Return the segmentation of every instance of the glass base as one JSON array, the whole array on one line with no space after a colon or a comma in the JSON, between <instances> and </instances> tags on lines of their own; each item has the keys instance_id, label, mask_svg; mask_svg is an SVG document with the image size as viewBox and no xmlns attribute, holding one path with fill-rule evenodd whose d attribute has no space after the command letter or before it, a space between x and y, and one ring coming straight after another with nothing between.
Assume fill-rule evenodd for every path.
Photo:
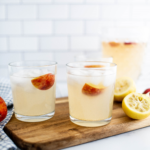
<instances>
[{"instance_id":1,"label":"glass base","mask_svg":"<svg viewBox=\"0 0 150 150\"><path fill-rule=\"evenodd\" d=\"M108 118L104 120L96 121L90 121L80 120L75 118L71 116L70 117L71 123L72 121L75 125L76 124L80 126L89 127L94 127L103 126L109 123L110 122L112 117Z\"/></svg>"},{"instance_id":2,"label":"glass base","mask_svg":"<svg viewBox=\"0 0 150 150\"><path fill-rule=\"evenodd\" d=\"M15 116L18 120L26 122L39 122L47 120L53 117L55 113L55 111L52 112L44 115L38 116L26 116L20 115L16 113L15 112Z\"/></svg>"}]
</instances>

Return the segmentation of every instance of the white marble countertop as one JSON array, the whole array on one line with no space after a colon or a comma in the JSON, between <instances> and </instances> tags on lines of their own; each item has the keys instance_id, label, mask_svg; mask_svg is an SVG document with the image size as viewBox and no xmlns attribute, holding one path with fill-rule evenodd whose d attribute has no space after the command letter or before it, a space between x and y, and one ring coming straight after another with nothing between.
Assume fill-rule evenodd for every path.
<instances>
[{"instance_id":1,"label":"white marble countertop","mask_svg":"<svg viewBox=\"0 0 150 150\"><path fill-rule=\"evenodd\" d=\"M92 150L90 149L97 150L136 150L150 150L150 126L144 128L132 131L117 135L99 140L83 144L67 148L63 149L66 150ZM67 92L67 84L65 83L58 83L57 85L57 89L59 89L57 96L58 98L60 94L62 98L68 95ZM139 92L143 92L144 89L148 87L142 86L139 82L137 86L138 86L137 91Z\"/></svg>"},{"instance_id":2,"label":"white marble countertop","mask_svg":"<svg viewBox=\"0 0 150 150\"><path fill-rule=\"evenodd\" d=\"M90 149L97 150L150 150L150 127L146 127L144 128L132 131L125 133L110 137L95 141L79 145L64 149L65 150L92 150Z\"/></svg>"}]
</instances>

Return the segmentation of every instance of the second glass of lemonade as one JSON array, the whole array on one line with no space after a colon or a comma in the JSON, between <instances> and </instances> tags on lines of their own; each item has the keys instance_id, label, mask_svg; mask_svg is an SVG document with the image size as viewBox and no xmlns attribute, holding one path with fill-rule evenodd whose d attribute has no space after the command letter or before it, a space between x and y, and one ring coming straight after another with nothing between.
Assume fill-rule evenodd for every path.
<instances>
[{"instance_id":1,"label":"second glass of lemonade","mask_svg":"<svg viewBox=\"0 0 150 150\"><path fill-rule=\"evenodd\" d=\"M34 122L43 121L49 119L53 117L55 112L55 91L56 81L55 77L56 71L56 62L46 61L26 61L22 62L14 62L9 64L9 70L11 83L13 99L14 106L14 110L16 118L22 121L29 122Z\"/></svg>"},{"instance_id":2,"label":"second glass of lemonade","mask_svg":"<svg viewBox=\"0 0 150 150\"><path fill-rule=\"evenodd\" d=\"M116 76L116 71L117 67L116 64L104 62L96 62L92 61L88 62L87 61L85 62L78 62L68 63L67 66L67 76L68 90L69 106L70 116L70 120L74 123L81 126L93 127L100 126L108 124L111 120L112 116L112 112L114 95L114 88Z\"/></svg>"}]
</instances>

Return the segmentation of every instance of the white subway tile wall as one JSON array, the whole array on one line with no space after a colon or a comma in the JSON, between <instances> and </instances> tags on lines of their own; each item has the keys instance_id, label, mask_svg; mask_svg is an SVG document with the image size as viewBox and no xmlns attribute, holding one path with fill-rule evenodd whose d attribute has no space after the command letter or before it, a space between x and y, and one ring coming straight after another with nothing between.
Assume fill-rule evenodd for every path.
<instances>
[{"instance_id":1,"label":"white subway tile wall","mask_svg":"<svg viewBox=\"0 0 150 150\"><path fill-rule=\"evenodd\" d=\"M22 29L22 26L21 21L14 21L0 20L0 36L3 35L1 36L11 35L15 35L13 36L20 35L21 35L22 31L21 27Z\"/></svg>"},{"instance_id":2,"label":"white subway tile wall","mask_svg":"<svg viewBox=\"0 0 150 150\"><path fill-rule=\"evenodd\" d=\"M55 34L58 35L83 35L84 31L84 21L55 21L54 27L55 29Z\"/></svg>"},{"instance_id":3,"label":"white subway tile wall","mask_svg":"<svg viewBox=\"0 0 150 150\"><path fill-rule=\"evenodd\" d=\"M100 6L96 5L71 5L70 8L70 18L73 19L98 19L99 17Z\"/></svg>"},{"instance_id":4,"label":"white subway tile wall","mask_svg":"<svg viewBox=\"0 0 150 150\"><path fill-rule=\"evenodd\" d=\"M74 61L74 56L83 53L96 53L101 52L100 44L101 38L101 34L103 27L130 26L138 26L145 25L150 26L150 0L0 0L0 76L8 76L7 65L8 63L13 61L30 60L50 60L58 62L58 73L57 77L58 81L66 81L66 72L65 65L67 62ZM150 55L150 51L147 51L147 60L145 63L145 68L149 68L150 63L149 59ZM142 76L141 78L143 85L146 84L146 80L150 80L150 74L148 79ZM145 83L142 81L145 80Z\"/></svg>"},{"instance_id":5,"label":"white subway tile wall","mask_svg":"<svg viewBox=\"0 0 150 150\"><path fill-rule=\"evenodd\" d=\"M24 21L24 35L51 35L52 33L52 21Z\"/></svg>"},{"instance_id":6,"label":"white subway tile wall","mask_svg":"<svg viewBox=\"0 0 150 150\"><path fill-rule=\"evenodd\" d=\"M131 7L132 9L131 5L121 5L117 4L119 5L110 5L103 7L102 8L101 13L102 13L101 15L102 19L117 20L115 19L121 20L130 19L131 15Z\"/></svg>"},{"instance_id":7,"label":"white subway tile wall","mask_svg":"<svg viewBox=\"0 0 150 150\"><path fill-rule=\"evenodd\" d=\"M0 19L5 19L6 15L6 7L4 5L0 5Z\"/></svg>"},{"instance_id":8,"label":"white subway tile wall","mask_svg":"<svg viewBox=\"0 0 150 150\"><path fill-rule=\"evenodd\" d=\"M150 8L149 10L150 6L140 5L136 6L133 6L132 14L132 18L135 19L139 19L137 20L142 19L144 20L145 19L150 19L150 14L149 16L150 12Z\"/></svg>"},{"instance_id":9,"label":"white subway tile wall","mask_svg":"<svg viewBox=\"0 0 150 150\"><path fill-rule=\"evenodd\" d=\"M54 0L54 3L65 4L63 3L67 4L65 3L70 4L74 4L78 3L76 4L83 3L85 1L83 0Z\"/></svg>"},{"instance_id":10,"label":"white subway tile wall","mask_svg":"<svg viewBox=\"0 0 150 150\"><path fill-rule=\"evenodd\" d=\"M58 66L62 66L61 67L65 66L68 62L72 62L73 61L75 56L79 54L76 52L64 52L66 53L57 52L55 53L55 58L58 64ZM67 55L67 60L66 58Z\"/></svg>"},{"instance_id":11,"label":"white subway tile wall","mask_svg":"<svg viewBox=\"0 0 150 150\"><path fill-rule=\"evenodd\" d=\"M99 50L100 45L100 41L98 36L74 36L76 37L71 37L71 50L83 51L87 51L85 50L89 51L93 50L94 51Z\"/></svg>"},{"instance_id":12,"label":"white subway tile wall","mask_svg":"<svg viewBox=\"0 0 150 150\"><path fill-rule=\"evenodd\" d=\"M103 28L106 27L113 27L114 26L114 22L112 21L86 21L86 33L89 35L100 35L102 31Z\"/></svg>"},{"instance_id":13,"label":"white subway tile wall","mask_svg":"<svg viewBox=\"0 0 150 150\"><path fill-rule=\"evenodd\" d=\"M30 52L24 54L24 60L48 60L53 61L54 59L54 54L50 52L35 52L37 53L32 52L28 53Z\"/></svg>"},{"instance_id":14,"label":"white subway tile wall","mask_svg":"<svg viewBox=\"0 0 150 150\"><path fill-rule=\"evenodd\" d=\"M8 47L7 38L5 37L0 37L0 52L3 51L7 51Z\"/></svg>"},{"instance_id":15,"label":"white subway tile wall","mask_svg":"<svg viewBox=\"0 0 150 150\"><path fill-rule=\"evenodd\" d=\"M8 69L5 67L1 67L0 70L0 77L3 76L1 77L5 76L4 77L8 74Z\"/></svg>"},{"instance_id":16,"label":"white subway tile wall","mask_svg":"<svg viewBox=\"0 0 150 150\"><path fill-rule=\"evenodd\" d=\"M7 67L7 66L10 62L17 61L21 61L22 59L22 55L23 54L19 53L14 52L16 53L8 52L6 53L1 53L0 56L0 67Z\"/></svg>"},{"instance_id":17,"label":"white subway tile wall","mask_svg":"<svg viewBox=\"0 0 150 150\"><path fill-rule=\"evenodd\" d=\"M9 43L10 51L37 51L38 49L38 38L36 37L29 37L25 36L27 37L10 37L9 39Z\"/></svg>"},{"instance_id":18,"label":"white subway tile wall","mask_svg":"<svg viewBox=\"0 0 150 150\"><path fill-rule=\"evenodd\" d=\"M13 20L23 20L32 19L36 19L37 17L37 6L33 5L8 5L7 8L7 15L8 19Z\"/></svg>"},{"instance_id":19,"label":"white subway tile wall","mask_svg":"<svg viewBox=\"0 0 150 150\"><path fill-rule=\"evenodd\" d=\"M0 0L0 4L17 4L21 2L21 0Z\"/></svg>"},{"instance_id":20,"label":"white subway tile wall","mask_svg":"<svg viewBox=\"0 0 150 150\"><path fill-rule=\"evenodd\" d=\"M134 4L145 4L146 1L150 1L148 0L117 0L118 4L119 3L125 4L124 3L128 4L126 3L131 4L129 3Z\"/></svg>"},{"instance_id":21,"label":"white subway tile wall","mask_svg":"<svg viewBox=\"0 0 150 150\"><path fill-rule=\"evenodd\" d=\"M40 40L40 47L42 51L46 50L48 51L52 51L57 50L59 51L62 50L60 51L65 50L69 50L68 44L69 42L69 38L66 36L54 36L56 37L52 36L54 37L41 37Z\"/></svg>"},{"instance_id":22,"label":"white subway tile wall","mask_svg":"<svg viewBox=\"0 0 150 150\"><path fill-rule=\"evenodd\" d=\"M104 3L109 4L107 3L111 4L115 2L115 0L86 0L87 3L100 3L100 4Z\"/></svg>"},{"instance_id":23,"label":"white subway tile wall","mask_svg":"<svg viewBox=\"0 0 150 150\"><path fill-rule=\"evenodd\" d=\"M32 3L30 4L34 3L35 4L36 3L37 4L50 3L51 5L52 1L53 0L22 0L22 1L25 5L27 3L28 4Z\"/></svg>"},{"instance_id":24,"label":"white subway tile wall","mask_svg":"<svg viewBox=\"0 0 150 150\"><path fill-rule=\"evenodd\" d=\"M39 17L41 20L44 19L55 19L53 20L58 19L68 19L69 15L69 6L67 5L39 5Z\"/></svg>"}]
</instances>

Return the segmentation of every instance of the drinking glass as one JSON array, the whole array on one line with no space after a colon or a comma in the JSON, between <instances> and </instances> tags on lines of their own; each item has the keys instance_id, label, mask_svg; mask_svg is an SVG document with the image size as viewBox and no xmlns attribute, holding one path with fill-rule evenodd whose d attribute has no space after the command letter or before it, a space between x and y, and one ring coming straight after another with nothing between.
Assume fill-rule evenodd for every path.
<instances>
[{"instance_id":1,"label":"drinking glass","mask_svg":"<svg viewBox=\"0 0 150 150\"><path fill-rule=\"evenodd\" d=\"M110 28L104 28L103 30L102 37L103 35L102 46L102 51L103 55L108 55L113 57L113 62L117 64L117 77L127 76L131 78L135 81L137 81L141 71L141 68L146 47L149 35L149 31L147 28L143 27L117 27L112 28L108 27Z\"/></svg>"},{"instance_id":2,"label":"drinking glass","mask_svg":"<svg viewBox=\"0 0 150 150\"><path fill-rule=\"evenodd\" d=\"M27 122L34 122L43 121L49 119L53 117L55 112L55 91L56 81L55 77L56 71L56 62L46 61L24 61L22 62L13 62L8 65L11 83L13 99L15 116L19 120Z\"/></svg>"},{"instance_id":3,"label":"drinking glass","mask_svg":"<svg viewBox=\"0 0 150 150\"><path fill-rule=\"evenodd\" d=\"M111 120L112 116L112 111L114 95L114 87L116 76L116 72L117 66L113 63L93 61L87 61L83 62L77 62L69 63L66 65L67 69L67 74L68 94L69 104L70 120L74 123L81 126L93 127L100 126L108 124Z\"/></svg>"}]
</instances>

